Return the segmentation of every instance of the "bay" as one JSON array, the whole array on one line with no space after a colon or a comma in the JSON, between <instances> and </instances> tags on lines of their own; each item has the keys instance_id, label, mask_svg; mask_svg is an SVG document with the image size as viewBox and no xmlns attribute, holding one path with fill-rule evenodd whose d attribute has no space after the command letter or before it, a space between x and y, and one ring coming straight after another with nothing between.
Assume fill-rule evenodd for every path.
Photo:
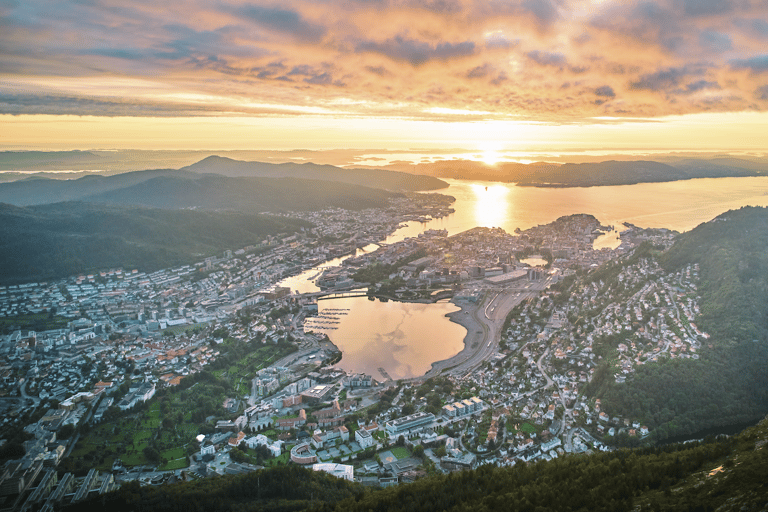
<instances>
[{"instance_id":1,"label":"bay","mask_svg":"<svg viewBox=\"0 0 768 512\"><path fill-rule=\"evenodd\" d=\"M456 197L453 215L423 223L411 222L396 231L386 242L393 243L430 229L446 229L451 236L477 226L500 227L509 233L554 221L561 216L582 213L593 214L602 224L614 226L615 230L598 239L594 247L615 247L618 243L616 236L625 221L641 227L665 228L685 232L728 210L748 206L768 206L768 177L700 179L674 182L586 188L545 188L523 187L505 183L446 180L450 187L436 191ZM342 360L337 366L348 371L367 373L380 380L379 368L383 368L393 379L421 376L430 369L432 363L449 358L462 350L466 329L450 321L445 315L458 309L451 304L422 304L369 301L364 297L321 301L321 312L326 308L349 309L339 320L338 328L326 332L343 353ZM313 268L280 284L304 293L318 290L311 279L323 268L340 264L346 256ZM376 249L374 245L362 249L366 252Z\"/></svg>"}]
</instances>

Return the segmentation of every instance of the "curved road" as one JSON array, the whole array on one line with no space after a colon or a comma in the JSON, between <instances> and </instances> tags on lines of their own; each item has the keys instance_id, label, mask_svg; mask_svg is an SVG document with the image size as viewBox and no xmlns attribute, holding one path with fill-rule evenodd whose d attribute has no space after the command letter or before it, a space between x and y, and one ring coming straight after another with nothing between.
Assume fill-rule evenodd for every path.
<instances>
[{"instance_id":1,"label":"curved road","mask_svg":"<svg viewBox=\"0 0 768 512\"><path fill-rule=\"evenodd\" d=\"M523 288L509 288L498 291L488 303L486 296L471 313L475 324L468 326L467 344L472 348L464 350L457 355L450 359L433 364L433 368L427 373L426 377L437 375L444 371L456 376L463 376L473 371L492 358L497 352L504 322L507 316L512 309L523 301L538 295L543 286L528 282Z\"/></svg>"}]
</instances>

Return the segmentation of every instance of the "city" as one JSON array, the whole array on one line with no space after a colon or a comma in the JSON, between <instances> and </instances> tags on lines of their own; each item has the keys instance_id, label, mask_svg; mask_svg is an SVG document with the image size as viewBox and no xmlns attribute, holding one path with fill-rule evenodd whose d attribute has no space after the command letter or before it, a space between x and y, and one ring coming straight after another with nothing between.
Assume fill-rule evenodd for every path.
<instances>
[{"instance_id":1,"label":"city","mask_svg":"<svg viewBox=\"0 0 768 512\"><path fill-rule=\"evenodd\" d=\"M669 248L675 232L626 226L615 249L594 249L594 240L612 230L588 215L573 215L511 235L498 228L477 228L449 237L445 231L431 230L387 245L383 240L404 223L450 214L449 203L434 194L399 199L385 212L373 210L353 214L339 209L305 215L317 227L291 236L268 238L262 245L237 248L195 264L148 273L116 268L53 282L0 287L0 312L7 318L31 318L47 328L35 331L4 324L9 333L1 339L3 432L23 431L16 462L5 467L0 487L11 510L82 501L90 493L105 493L132 479L144 485L252 471L260 467L291 463L306 465L367 485L388 486L428 475L492 464L504 466L636 444L651 433L640 418L611 415L583 391L600 371L630 387L635 368L665 358L694 358L708 335L698 329L697 265L668 275L651 258L633 257L638 246ZM329 310L318 316L318 302L357 290L373 298L427 302L448 297L462 309L451 317L467 329L463 350L417 378L392 380L383 368L378 375L349 373L333 365L344 357L327 337ZM279 285L286 278L346 254L341 265L312 271L321 291L301 294ZM392 270L380 281L356 282L367 268ZM354 257L355 249L371 244L379 247ZM577 281L575 293L560 291Z\"/></svg>"}]
</instances>

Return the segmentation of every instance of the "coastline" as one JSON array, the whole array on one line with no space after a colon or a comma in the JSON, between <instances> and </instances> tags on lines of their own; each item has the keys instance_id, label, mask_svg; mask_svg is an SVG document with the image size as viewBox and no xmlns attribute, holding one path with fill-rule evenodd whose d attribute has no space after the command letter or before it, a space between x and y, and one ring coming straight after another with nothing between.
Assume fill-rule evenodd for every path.
<instances>
[{"instance_id":1,"label":"coastline","mask_svg":"<svg viewBox=\"0 0 768 512\"><path fill-rule=\"evenodd\" d=\"M456 354L450 358L439 361L433 362L430 369L422 378L427 378L435 376L469 359L474 351L480 346L475 340L473 347L473 340L476 336L478 331L482 331L482 327L477 321L473 313L476 311L479 305L475 303L461 302L456 302L452 299L450 302L460 308L459 310L445 315L451 321L464 327L467 331L463 340L463 348Z\"/></svg>"}]
</instances>

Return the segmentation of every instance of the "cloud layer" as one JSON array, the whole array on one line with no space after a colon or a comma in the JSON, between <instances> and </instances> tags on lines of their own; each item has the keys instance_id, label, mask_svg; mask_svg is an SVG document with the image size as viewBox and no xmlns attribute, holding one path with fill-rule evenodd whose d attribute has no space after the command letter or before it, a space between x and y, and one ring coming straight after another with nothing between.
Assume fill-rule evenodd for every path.
<instances>
[{"instance_id":1,"label":"cloud layer","mask_svg":"<svg viewBox=\"0 0 768 512\"><path fill-rule=\"evenodd\" d=\"M767 111L768 105L768 5L764 0L674 0L638 1L582 0L393 0L169 1L74 0L70 2L0 0L0 113L28 113L148 116L300 114L428 119L482 118L577 122L599 117L649 117L705 112Z\"/></svg>"}]
</instances>

